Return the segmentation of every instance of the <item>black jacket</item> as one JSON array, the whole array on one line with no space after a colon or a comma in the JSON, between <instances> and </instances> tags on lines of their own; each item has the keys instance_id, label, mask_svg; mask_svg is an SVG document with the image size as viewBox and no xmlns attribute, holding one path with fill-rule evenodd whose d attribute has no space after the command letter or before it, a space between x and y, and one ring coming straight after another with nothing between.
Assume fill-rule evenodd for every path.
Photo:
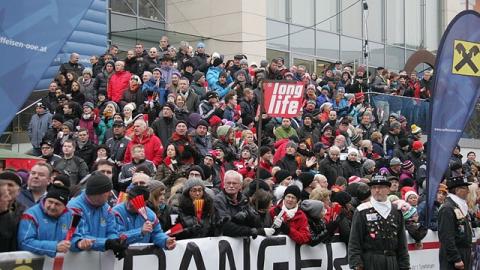
<instances>
[{"instance_id":1,"label":"black jacket","mask_svg":"<svg viewBox=\"0 0 480 270\"><path fill-rule=\"evenodd\" d=\"M338 176L344 176L343 168L340 162L340 160L334 161L328 156L322 160L319 164L319 169L320 173L324 175L327 179L328 183L328 188L335 184L336 180Z\"/></svg>"}]
</instances>

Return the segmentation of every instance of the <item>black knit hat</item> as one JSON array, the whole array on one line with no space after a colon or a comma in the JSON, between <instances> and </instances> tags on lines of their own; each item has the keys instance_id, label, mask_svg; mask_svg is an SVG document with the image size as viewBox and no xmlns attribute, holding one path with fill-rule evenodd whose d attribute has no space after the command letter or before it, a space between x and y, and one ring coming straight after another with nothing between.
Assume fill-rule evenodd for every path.
<instances>
[{"instance_id":1,"label":"black knit hat","mask_svg":"<svg viewBox=\"0 0 480 270\"><path fill-rule=\"evenodd\" d=\"M270 187L264 180L258 179L256 179L251 182L250 183L248 187L248 191L246 195L249 197L253 196L254 195L256 191L260 189L262 189L268 192L271 192ZM257 185L258 185L258 189L257 189Z\"/></svg>"},{"instance_id":2,"label":"black knit hat","mask_svg":"<svg viewBox=\"0 0 480 270\"><path fill-rule=\"evenodd\" d=\"M201 179L203 180L205 179L205 175L203 170L200 166L196 165L192 166L188 171L187 176L191 173L189 172L195 171L199 172L201 175Z\"/></svg>"},{"instance_id":3,"label":"black knit hat","mask_svg":"<svg viewBox=\"0 0 480 270\"><path fill-rule=\"evenodd\" d=\"M217 59L214 59L213 64L214 67L216 67L223 63L223 60L219 58L215 58Z\"/></svg>"},{"instance_id":4,"label":"black knit hat","mask_svg":"<svg viewBox=\"0 0 480 270\"><path fill-rule=\"evenodd\" d=\"M292 194L294 196L299 200L301 199L301 192L298 186L295 185L291 185L287 187L284 192L283 198L288 194Z\"/></svg>"},{"instance_id":5,"label":"black knit hat","mask_svg":"<svg viewBox=\"0 0 480 270\"><path fill-rule=\"evenodd\" d=\"M20 177L15 173L10 171L5 171L1 173L0 174L0 180L10 180L15 182L18 186L22 186L22 181Z\"/></svg>"},{"instance_id":6,"label":"black knit hat","mask_svg":"<svg viewBox=\"0 0 480 270\"><path fill-rule=\"evenodd\" d=\"M46 194L45 198L52 198L57 200L61 202L66 206L69 200L70 191L67 187L58 185L51 185L48 190L47 194Z\"/></svg>"},{"instance_id":7,"label":"black knit hat","mask_svg":"<svg viewBox=\"0 0 480 270\"><path fill-rule=\"evenodd\" d=\"M71 185L71 183L69 177L65 174L61 173L63 174L60 174L54 177L53 182L54 182L58 181L62 183L63 185L64 186L69 188Z\"/></svg>"},{"instance_id":8,"label":"black knit hat","mask_svg":"<svg viewBox=\"0 0 480 270\"><path fill-rule=\"evenodd\" d=\"M88 178L87 181L86 187L86 191L85 191L87 195L96 195L105 193L111 191L113 187L111 180L106 176L102 174L97 174L99 175L93 175Z\"/></svg>"},{"instance_id":9,"label":"black knit hat","mask_svg":"<svg viewBox=\"0 0 480 270\"><path fill-rule=\"evenodd\" d=\"M202 119L197 123L196 128L198 128L198 126L204 126L208 128L209 126L208 122L203 119Z\"/></svg>"},{"instance_id":10,"label":"black knit hat","mask_svg":"<svg viewBox=\"0 0 480 270\"><path fill-rule=\"evenodd\" d=\"M61 123L65 122L64 121L64 116L61 114L57 113L52 116L52 120L55 120Z\"/></svg>"},{"instance_id":11,"label":"black knit hat","mask_svg":"<svg viewBox=\"0 0 480 270\"><path fill-rule=\"evenodd\" d=\"M259 178L263 180L267 179L272 177L272 174L266 170L262 168L259 168Z\"/></svg>"},{"instance_id":12,"label":"black knit hat","mask_svg":"<svg viewBox=\"0 0 480 270\"><path fill-rule=\"evenodd\" d=\"M302 182L303 188L304 189L310 185L312 183L314 179L314 175L312 173L302 172L298 177L299 181Z\"/></svg>"},{"instance_id":13,"label":"black knit hat","mask_svg":"<svg viewBox=\"0 0 480 270\"><path fill-rule=\"evenodd\" d=\"M274 176L277 184L278 183L279 183L286 179L286 178L290 176L290 172L287 170L282 169L278 171L277 171Z\"/></svg>"},{"instance_id":14,"label":"black knit hat","mask_svg":"<svg viewBox=\"0 0 480 270\"><path fill-rule=\"evenodd\" d=\"M333 192L331 198L332 202L336 202L343 206L344 206L351 201L352 198L350 194L344 191L340 191L338 192Z\"/></svg>"},{"instance_id":15,"label":"black knit hat","mask_svg":"<svg viewBox=\"0 0 480 270\"><path fill-rule=\"evenodd\" d=\"M203 76L204 76L204 73L199 71L195 71L193 75L193 81L196 82Z\"/></svg>"},{"instance_id":16,"label":"black knit hat","mask_svg":"<svg viewBox=\"0 0 480 270\"><path fill-rule=\"evenodd\" d=\"M147 201L149 198L150 193L148 189L148 187L142 186L135 186L129 190L128 193L128 199L132 199L140 195L143 195L145 201Z\"/></svg>"},{"instance_id":17,"label":"black knit hat","mask_svg":"<svg viewBox=\"0 0 480 270\"><path fill-rule=\"evenodd\" d=\"M268 146L262 146L259 148L260 156L260 157L264 155L269 152L272 152L272 149Z\"/></svg>"}]
</instances>

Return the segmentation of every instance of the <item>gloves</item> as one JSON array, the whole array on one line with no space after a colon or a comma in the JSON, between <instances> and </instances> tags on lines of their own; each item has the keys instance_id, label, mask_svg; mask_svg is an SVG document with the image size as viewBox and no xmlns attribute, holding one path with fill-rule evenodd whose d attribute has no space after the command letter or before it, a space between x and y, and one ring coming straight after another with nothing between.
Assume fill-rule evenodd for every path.
<instances>
[{"instance_id":1,"label":"gloves","mask_svg":"<svg viewBox=\"0 0 480 270\"><path fill-rule=\"evenodd\" d=\"M125 254L125 250L127 249L128 245L125 241L118 239L107 239L105 243L105 249L108 250L112 250L116 258L120 260L124 258Z\"/></svg>"},{"instance_id":2,"label":"gloves","mask_svg":"<svg viewBox=\"0 0 480 270\"><path fill-rule=\"evenodd\" d=\"M280 227L280 231L283 233L288 235L290 230L290 227L284 222L283 221Z\"/></svg>"},{"instance_id":3,"label":"gloves","mask_svg":"<svg viewBox=\"0 0 480 270\"><path fill-rule=\"evenodd\" d=\"M281 224L282 226L283 221L281 217L276 217L273 222L272 228L276 229L279 228L280 228Z\"/></svg>"}]
</instances>

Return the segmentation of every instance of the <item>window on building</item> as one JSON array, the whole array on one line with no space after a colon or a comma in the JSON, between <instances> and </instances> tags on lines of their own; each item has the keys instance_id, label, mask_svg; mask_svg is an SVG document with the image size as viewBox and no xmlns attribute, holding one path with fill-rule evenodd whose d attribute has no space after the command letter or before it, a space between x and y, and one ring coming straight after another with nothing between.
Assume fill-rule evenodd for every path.
<instances>
[{"instance_id":1,"label":"window on building","mask_svg":"<svg viewBox=\"0 0 480 270\"><path fill-rule=\"evenodd\" d=\"M271 60L274 59L281 57L282 58L286 61L285 62L284 64L287 66L290 66L289 62L289 53L287 52L270 49L267 49L266 53L267 61L270 63Z\"/></svg>"},{"instance_id":2,"label":"window on building","mask_svg":"<svg viewBox=\"0 0 480 270\"><path fill-rule=\"evenodd\" d=\"M314 4L313 0L293 0L295 1L291 1L291 11L292 23L305 26L310 27L315 24L314 23Z\"/></svg>"},{"instance_id":3,"label":"window on building","mask_svg":"<svg viewBox=\"0 0 480 270\"><path fill-rule=\"evenodd\" d=\"M362 50L362 40L360 39L347 37L345 36L341 36L340 51L340 56L341 60L345 63L363 63Z\"/></svg>"},{"instance_id":4,"label":"window on building","mask_svg":"<svg viewBox=\"0 0 480 270\"><path fill-rule=\"evenodd\" d=\"M282 21L286 21L287 1L288 0L267 0L267 17L273 19Z\"/></svg>"},{"instance_id":5,"label":"window on building","mask_svg":"<svg viewBox=\"0 0 480 270\"><path fill-rule=\"evenodd\" d=\"M306 67L306 72L308 73L312 73L314 70L314 63L313 61L300 58L298 58L294 56L293 61L293 65L299 66L297 65L302 65Z\"/></svg>"},{"instance_id":6,"label":"window on building","mask_svg":"<svg viewBox=\"0 0 480 270\"><path fill-rule=\"evenodd\" d=\"M337 34L329 33L321 31L317 31L316 38L316 56L319 57L333 61L335 61L339 59L339 37Z\"/></svg>"},{"instance_id":7,"label":"window on building","mask_svg":"<svg viewBox=\"0 0 480 270\"><path fill-rule=\"evenodd\" d=\"M314 42L315 44L314 38L315 38L313 29L309 29L301 27L293 26L293 24L290 28L290 49L292 53L298 53L305 54L314 55Z\"/></svg>"},{"instance_id":8,"label":"window on building","mask_svg":"<svg viewBox=\"0 0 480 270\"><path fill-rule=\"evenodd\" d=\"M362 10L361 1L355 0L344 0L340 2L341 4L340 10L342 11L341 16L342 20L341 21L342 34L360 38L362 37Z\"/></svg>"},{"instance_id":9,"label":"window on building","mask_svg":"<svg viewBox=\"0 0 480 270\"><path fill-rule=\"evenodd\" d=\"M440 31L440 17L439 19L440 10L439 1L435 0L426 0L426 26L428 30L425 34L426 49L431 50L437 50L439 42L441 36Z\"/></svg>"},{"instance_id":10,"label":"window on building","mask_svg":"<svg viewBox=\"0 0 480 270\"><path fill-rule=\"evenodd\" d=\"M383 28L384 30L383 18L384 8L383 3L386 1L380 0L368 0L368 15L367 19L368 39L377 42L383 42Z\"/></svg>"},{"instance_id":11,"label":"window on building","mask_svg":"<svg viewBox=\"0 0 480 270\"><path fill-rule=\"evenodd\" d=\"M141 17L148 18L154 20L161 21L165 21L165 0L139 0L139 16Z\"/></svg>"},{"instance_id":12,"label":"window on building","mask_svg":"<svg viewBox=\"0 0 480 270\"><path fill-rule=\"evenodd\" d=\"M373 42L369 42L369 66L385 66L385 48L383 44Z\"/></svg>"},{"instance_id":13,"label":"window on building","mask_svg":"<svg viewBox=\"0 0 480 270\"><path fill-rule=\"evenodd\" d=\"M403 69L405 64L405 58L404 60L405 54L405 49L400 47L392 46L387 46L386 49L386 56L385 67L389 69L397 70L398 71Z\"/></svg>"},{"instance_id":14,"label":"window on building","mask_svg":"<svg viewBox=\"0 0 480 270\"><path fill-rule=\"evenodd\" d=\"M267 37L269 40L267 40L267 45L269 48L276 49L283 51L288 51L288 25L285 23L276 22L276 21L267 20ZM273 39L269 39L270 38L275 37L279 37L277 36L281 36L283 37Z\"/></svg>"},{"instance_id":15,"label":"window on building","mask_svg":"<svg viewBox=\"0 0 480 270\"><path fill-rule=\"evenodd\" d=\"M406 46L410 48L415 49L419 48L421 41L421 9L420 5L422 1L414 0L405 0L405 33L406 41L405 39Z\"/></svg>"},{"instance_id":16,"label":"window on building","mask_svg":"<svg viewBox=\"0 0 480 270\"><path fill-rule=\"evenodd\" d=\"M337 32L337 21L338 17L334 15L338 13L337 6L337 0L324 0L322 1L316 1L315 6L315 10L316 10L315 14L316 18L315 24L317 29L326 31Z\"/></svg>"},{"instance_id":17,"label":"window on building","mask_svg":"<svg viewBox=\"0 0 480 270\"><path fill-rule=\"evenodd\" d=\"M405 24L404 21L405 17L404 6L404 0L391 0L386 2L386 22L387 26L386 33L387 43L393 45L404 46L404 28Z\"/></svg>"},{"instance_id":18,"label":"window on building","mask_svg":"<svg viewBox=\"0 0 480 270\"><path fill-rule=\"evenodd\" d=\"M127 14L134 15L138 15L137 6L137 0L122 0L120 1L110 1L110 4L112 11Z\"/></svg>"}]
</instances>

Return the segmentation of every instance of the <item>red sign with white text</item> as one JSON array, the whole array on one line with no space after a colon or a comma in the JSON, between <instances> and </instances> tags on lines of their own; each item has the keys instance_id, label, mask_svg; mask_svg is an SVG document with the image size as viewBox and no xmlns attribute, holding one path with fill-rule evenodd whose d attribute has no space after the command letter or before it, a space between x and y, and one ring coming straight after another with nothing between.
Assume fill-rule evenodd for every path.
<instances>
[{"instance_id":1,"label":"red sign with white text","mask_svg":"<svg viewBox=\"0 0 480 270\"><path fill-rule=\"evenodd\" d=\"M302 82L278 81L264 81L263 85L264 93L264 106L266 114L272 117L294 117L298 116L301 112L302 107L303 103L304 93L304 86Z\"/></svg>"}]
</instances>

